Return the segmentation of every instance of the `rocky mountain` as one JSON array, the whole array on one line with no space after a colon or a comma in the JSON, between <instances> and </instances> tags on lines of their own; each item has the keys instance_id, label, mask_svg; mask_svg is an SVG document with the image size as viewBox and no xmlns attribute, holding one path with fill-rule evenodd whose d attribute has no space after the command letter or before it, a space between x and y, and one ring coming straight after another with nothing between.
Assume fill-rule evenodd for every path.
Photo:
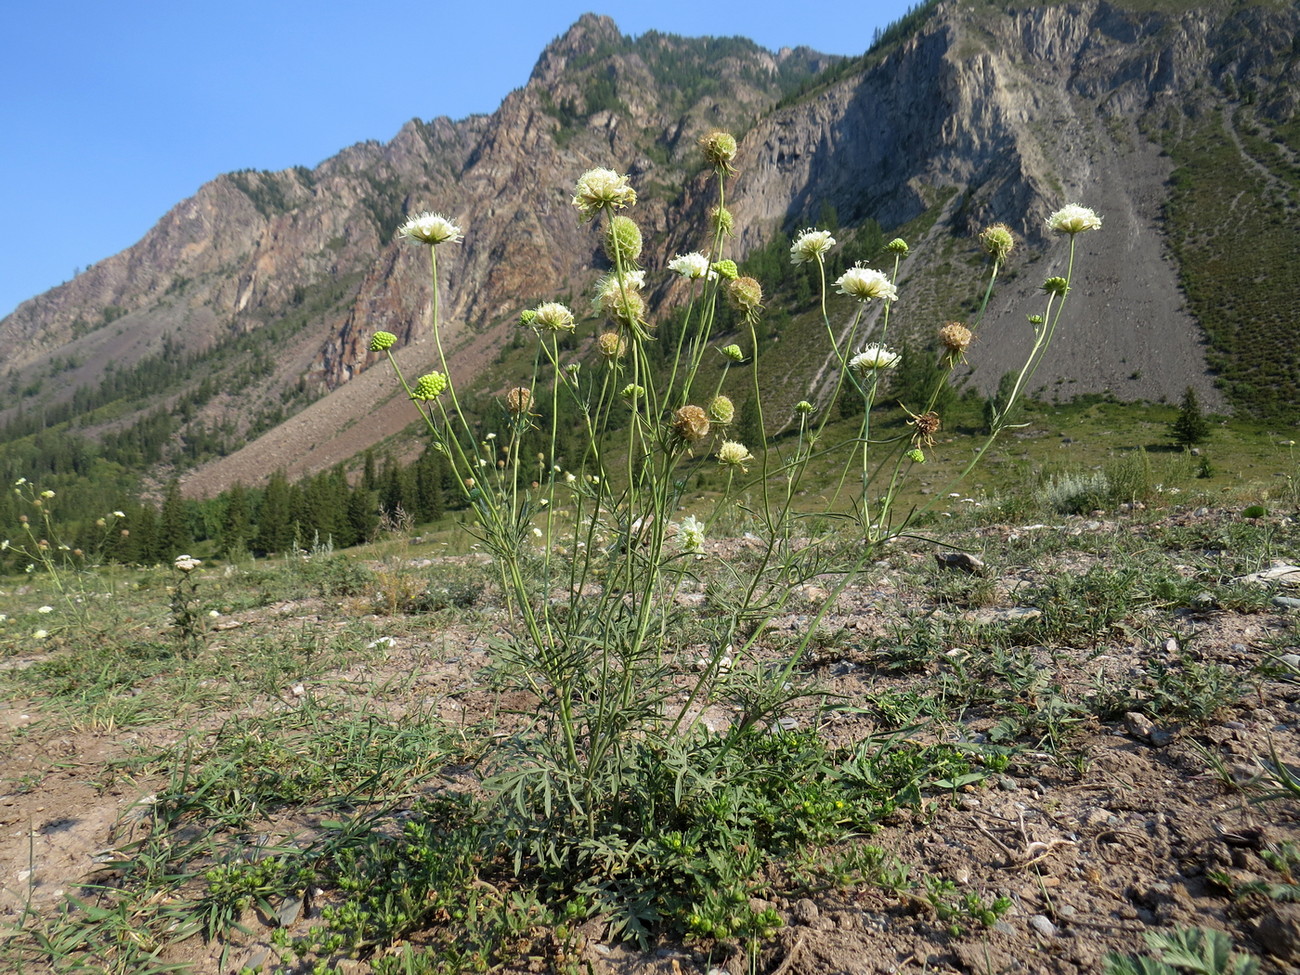
<instances>
[{"instance_id":1,"label":"rocky mountain","mask_svg":"<svg viewBox=\"0 0 1300 975\"><path fill-rule=\"evenodd\" d=\"M1276 215L1300 210L1297 171L1300 13L1290 4L1220 0L1195 6L1142 0L1031 4L945 1L918 6L859 58L844 61L804 49L769 52L741 39L690 39L654 33L628 39L609 18L586 15L542 53L528 82L489 116L408 122L390 142L352 145L316 168L220 175L167 214L139 243L24 304L0 323L0 380L10 392L0 409L0 467L25 475L38 435L85 438L85 452L114 449L128 467L188 467L187 490L208 494L238 480L254 484L278 467L296 473L329 467L402 428L412 416L365 348L377 328L398 334L401 358L415 371L434 361L428 330L431 296L424 253L393 238L405 214L430 208L465 227L465 242L442 250L444 341L466 386L511 342L517 312L543 298L580 295L598 273L597 241L568 204L576 176L597 165L629 173L641 196L636 215L652 247L645 260L654 277L674 252L697 249L705 202L696 139L715 127L740 135L740 172L727 194L738 225L737 257L830 214L853 242L864 226L913 231L898 307L900 327L921 336L964 311L974 233L996 219L1012 225L1024 246L991 320L1012 323L984 334L971 383L990 391L1023 347L1014 325L1059 251L1042 231L1045 215L1069 201L1103 213L1105 232L1081 238L1087 269L1072 306L1070 326L1037 378L1043 396L1107 391L1122 399L1175 399L1191 384L1209 404L1285 416L1300 378L1300 355L1283 342L1291 313L1282 303L1261 299L1256 254L1300 252L1293 223ZM1254 274L1212 277L1225 261L1255 264Z\"/></svg>"}]
</instances>

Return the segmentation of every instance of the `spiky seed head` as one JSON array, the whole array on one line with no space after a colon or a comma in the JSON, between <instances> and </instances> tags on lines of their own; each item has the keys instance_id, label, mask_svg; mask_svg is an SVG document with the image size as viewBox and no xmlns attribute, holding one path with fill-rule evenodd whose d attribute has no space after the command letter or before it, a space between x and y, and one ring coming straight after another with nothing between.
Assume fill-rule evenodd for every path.
<instances>
[{"instance_id":1,"label":"spiky seed head","mask_svg":"<svg viewBox=\"0 0 1300 975\"><path fill-rule=\"evenodd\" d=\"M1015 238L1010 228L1004 223L994 223L981 232L979 236L984 250L999 263L1003 263L1015 247Z\"/></svg>"},{"instance_id":2,"label":"spiky seed head","mask_svg":"<svg viewBox=\"0 0 1300 975\"><path fill-rule=\"evenodd\" d=\"M689 444L697 443L708 436L710 427L709 419L704 409L696 405L687 405L678 409L673 416L672 427L673 431L680 439Z\"/></svg>"}]
</instances>

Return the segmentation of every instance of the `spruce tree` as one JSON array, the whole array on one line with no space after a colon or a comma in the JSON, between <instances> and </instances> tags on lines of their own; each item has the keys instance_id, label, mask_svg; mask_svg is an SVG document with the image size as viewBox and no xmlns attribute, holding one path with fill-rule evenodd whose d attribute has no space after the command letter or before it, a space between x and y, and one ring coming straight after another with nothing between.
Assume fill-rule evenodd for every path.
<instances>
[{"instance_id":1,"label":"spruce tree","mask_svg":"<svg viewBox=\"0 0 1300 975\"><path fill-rule=\"evenodd\" d=\"M178 479L173 478L167 485L159 521L158 536L158 557L162 559L172 559L181 554L185 554L192 545L193 539L185 504L180 492Z\"/></svg>"},{"instance_id":2,"label":"spruce tree","mask_svg":"<svg viewBox=\"0 0 1300 975\"><path fill-rule=\"evenodd\" d=\"M293 528L290 505L290 487L282 470L272 474L264 493L258 516L257 549L261 554L286 553L293 542Z\"/></svg>"},{"instance_id":3,"label":"spruce tree","mask_svg":"<svg viewBox=\"0 0 1300 975\"><path fill-rule=\"evenodd\" d=\"M1209 423L1202 411L1194 389L1189 385L1186 389L1180 404L1179 413L1170 428L1170 434L1176 445L1184 449L1204 442L1209 438L1210 428Z\"/></svg>"}]
</instances>

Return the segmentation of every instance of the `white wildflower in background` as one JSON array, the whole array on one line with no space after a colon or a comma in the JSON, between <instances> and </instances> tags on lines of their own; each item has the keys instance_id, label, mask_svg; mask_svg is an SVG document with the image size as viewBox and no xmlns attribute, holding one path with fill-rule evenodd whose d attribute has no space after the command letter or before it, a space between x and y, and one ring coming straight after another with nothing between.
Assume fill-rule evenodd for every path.
<instances>
[{"instance_id":1,"label":"white wildflower in background","mask_svg":"<svg viewBox=\"0 0 1300 975\"><path fill-rule=\"evenodd\" d=\"M33 632L32 637L35 640L44 640L49 636L48 631L43 629L39 629Z\"/></svg>"},{"instance_id":2,"label":"white wildflower in background","mask_svg":"<svg viewBox=\"0 0 1300 975\"><path fill-rule=\"evenodd\" d=\"M54 611L53 607L49 605L44 605L38 608L38 613L42 614L46 614L50 613Z\"/></svg>"},{"instance_id":3,"label":"white wildflower in background","mask_svg":"<svg viewBox=\"0 0 1300 975\"><path fill-rule=\"evenodd\" d=\"M679 527L678 538L683 550L689 552L701 552L705 538L704 524L692 515L683 519Z\"/></svg>"},{"instance_id":4,"label":"white wildflower in background","mask_svg":"<svg viewBox=\"0 0 1300 975\"><path fill-rule=\"evenodd\" d=\"M619 209L636 204L636 192L630 185L627 177L608 169L597 168L585 172L577 182L572 203L580 212L582 219L588 220L604 209Z\"/></svg>"},{"instance_id":5,"label":"white wildflower in background","mask_svg":"<svg viewBox=\"0 0 1300 975\"><path fill-rule=\"evenodd\" d=\"M860 264L847 270L835 283L838 293L848 295L859 300L879 299L896 301L898 297L896 289L884 272L864 267Z\"/></svg>"},{"instance_id":6,"label":"white wildflower in background","mask_svg":"<svg viewBox=\"0 0 1300 975\"><path fill-rule=\"evenodd\" d=\"M1047 222L1049 229L1058 234L1068 234L1072 235L1090 230L1100 229L1102 222L1101 218L1091 209L1075 204L1070 204L1050 215Z\"/></svg>"},{"instance_id":7,"label":"white wildflower in background","mask_svg":"<svg viewBox=\"0 0 1300 975\"><path fill-rule=\"evenodd\" d=\"M872 345L865 348L849 360L849 367L860 374L890 368L896 365L900 358L899 354L891 351L882 346Z\"/></svg>"},{"instance_id":8,"label":"white wildflower in background","mask_svg":"<svg viewBox=\"0 0 1300 975\"><path fill-rule=\"evenodd\" d=\"M706 278L712 280L718 276L711 268L709 260L704 254L697 252L692 252L687 254L676 256L668 265L668 269L688 279L697 279Z\"/></svg>"},{"instance_id":9,"label":"white wildflower in background","mask_svg":"<svg viewBox=\"0 0 1300 975\"><path fill-rule=\"evenodd\" d=\"M790 251L791 263L797 265L821 260L836 243L830 232L825 230L806 229L795 240Z\"/></svg>"},{"instance_id":10,"label":"white wildflower in background","mask_svg":"<svg viewBox=\"0 0 1300 975\"><path fill-rule=\"evenodd\" d=\"M177 557L174 562L174 567L179 571L188 573L192 571L202 564L201 561L187 554L184 554Z\"/></svg>"},{"instance_id":11,"label":"white wildflower in background","mask_svg":"<svg viewBox=\"0 0 1300 975\"><path fill-rule=\"evenodd\" d=\"M432 245L448 242L459 242L463 237L461 228L442 215L430 212L423 212L408 219L398 230L399 236L405 239Z\"/></svg>"}]
</instances>

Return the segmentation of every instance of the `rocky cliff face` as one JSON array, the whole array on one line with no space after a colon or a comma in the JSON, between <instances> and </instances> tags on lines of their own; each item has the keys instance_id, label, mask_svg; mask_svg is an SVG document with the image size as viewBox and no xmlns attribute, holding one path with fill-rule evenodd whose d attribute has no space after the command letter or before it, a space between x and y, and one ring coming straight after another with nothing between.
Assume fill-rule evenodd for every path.
<instances>
[{"instance_id":1,"label":"rocky cliff face","mask_svg":"<svg viewBox=\"0 0 1300 975\"><path fill-rule=\"evenodd\" d=\"M434 209L466 227L464 243L442 249L444 339L472 369L506 341L517 310L555 294L578 294L593 276L593 238L568 206L575 176L595 165L628 171L642 195L636 216L656 248L645 263L660 268L673 251L698 248L690 233L704 207L694 141L713 126L742 132L742 171L729 197L739 223L741 253L814 218L829 203L848 227L870 217L888 229L928 213L935 219L914 249L899 311L916 331L959 313L936 280L962 251L960 242L992 220L1007 221L1025 240L1019 272L994 312L1017 315L1060 250L1041 232L1045 214L1067 202L1082 202L1106 216L1106 233L1087 237L1089 269L1071 317L1078 322L1040 378L1067 394L1108 389L1122 397L1176 397L1188 383L1216 403L1196 321L1185 307L1161 227L1169 170L1153 127L1212 105L1223 77L1263 93L1263 109L1284 120L1296 112L1296 58L1289 41L1300 29L1294 8L1211 6L1183 13L1132 12L1102 0L1024 7L950 2L935 4L919 29L882 45L800 97L781 99L834 63L807 50L772 53L738 41L698 41L653 34L629 41L609 19L587 15L543 52L526 87L511 93L491 117L408 123L390 143L354 145L313 170L222 175L172 210L140 243L25 304L0 324L0 367L17 376L57 354L79 364L62 382L93 385L104 361L126 364L153 352L168 335L188 350L223 349L239 337L274 336L274 367L249 388L242 410L296 388L307 399L347 384L371 363L365 346L375 329L390 330L414 350L427 333L431 299L425 254L392 238L406 213ZM989 388L1017 356L1022 336L986 336L976 383Z\"/></svg>"}]
</instances>

